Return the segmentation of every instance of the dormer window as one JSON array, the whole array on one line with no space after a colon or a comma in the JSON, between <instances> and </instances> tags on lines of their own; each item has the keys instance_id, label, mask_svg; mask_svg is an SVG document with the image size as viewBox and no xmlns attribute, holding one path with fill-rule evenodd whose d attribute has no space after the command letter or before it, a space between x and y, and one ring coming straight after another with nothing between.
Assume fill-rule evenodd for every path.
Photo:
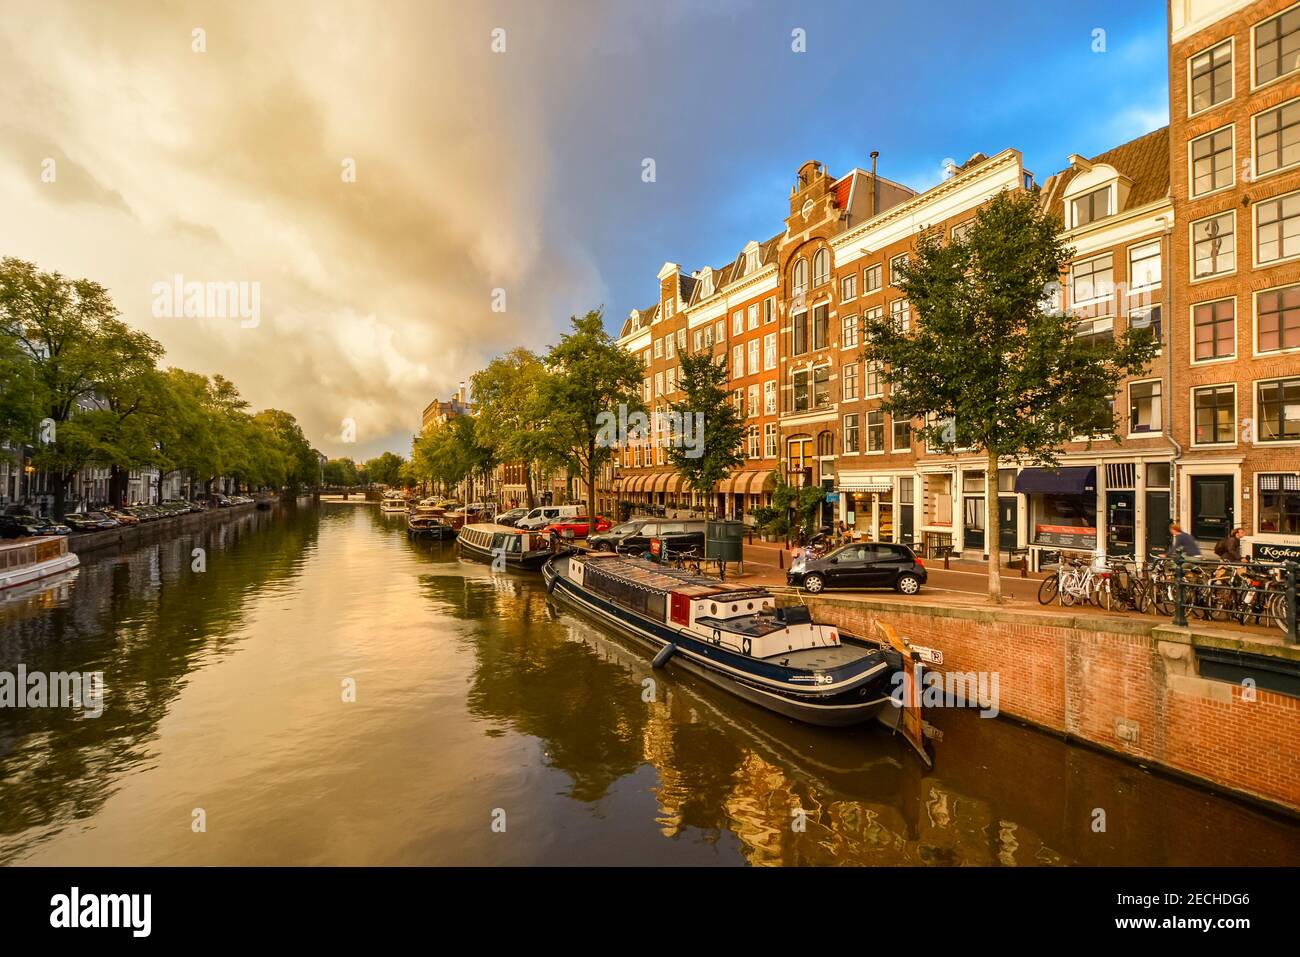
<instances>
[{"instance_id":1,"label":"dormer window","mask_svg":"<svg viewBox=\"0 0 1300 957\"><path fill-rule=\"evenodd\" d=\"M744 264L744 271L747 275L757 270L759 263L759 253L757 249L753 249L746 253Z\"/></svg>"},{"instance_id":2,"label":"dormer window","mask_svg":"<svg viewBox=\"0 0 1300 957\"><path fill-rule=\"evenodd\" d=\"M1073 200L1073 221L1075 228L1083 226L1110 215L1110 197L1111 191L1110 187L1106 186L1083 195Z\"/></svg>"}]
</instances>

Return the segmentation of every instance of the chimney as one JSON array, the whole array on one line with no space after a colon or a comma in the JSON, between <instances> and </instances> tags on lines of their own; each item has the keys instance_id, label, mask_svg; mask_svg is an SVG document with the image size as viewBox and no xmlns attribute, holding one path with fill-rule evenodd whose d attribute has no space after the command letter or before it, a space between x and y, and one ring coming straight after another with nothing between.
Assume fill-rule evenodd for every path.
<instances>
[{"instance_id":1,"label":"chimney","mask_svg":"<svg viewBox=\"0 0 1300 957\"><path fill-rule=\"evenodd\" d=\"M944 176L945 179L950 179L957 175L958 169L957 165L953 159L949 158L943 162Z\"/></svg>"},{"instance_id":2,"label":"chimney","mask_svg":"<svg viewBox=\"0 0 1300 957\"><path fill-rule=\"evenodd\" d=\"M873 150L870 155L872 161L871 165L872 191L871 214L873 217L878 213L879 207L879 194L877 176L877 163L879 152Z\"/></svg>"}]
</instances>

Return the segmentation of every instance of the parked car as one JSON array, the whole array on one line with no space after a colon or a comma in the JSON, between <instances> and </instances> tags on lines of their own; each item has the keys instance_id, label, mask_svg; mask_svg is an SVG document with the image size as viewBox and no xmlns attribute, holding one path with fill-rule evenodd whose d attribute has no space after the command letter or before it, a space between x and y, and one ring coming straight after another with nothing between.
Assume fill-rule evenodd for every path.
<instances>
[{"instance_id":1,"label":"parked car","mask_svg":"<svg viewBox=\"0 0 1300 957\"><path fill-rule=\"evenodd\" d=\"M671 535L674 550L684 550L697 549L702 555L704 548L707 522L700 520L656 520L644 522L638 530L621 538L616 544L615 551L626 554L643 554L651 551L651 544L653 540Z\"/></svg>"},{"instance_id":2,"label":"parked car","mask_svg":"<svg viewBox=\"0 0 1300 957\"><path fill-rule=\"evenodd\" d=\"M25 521L14 515L1 515L0 520L0 539L13 539L27 536L29 532Z\"/></svg>"},{"instance_id":3,"label":"parked car","mask_svg":"<svg viewBox=\"0 0 1300 957\"><path fill-rule=\"evenodd\" d=\"M139 518L124 509L110 508L103 511L106 515L124 525L134 525L139 523Z\"/></svg>"},{"instance_id":4,"label":"parked car","mask_svg":"<svg viewBox=\"0 0 1300 957\"><path fill-rule=\"evenodd\" d=\"M53 519L45 517L30 519L33 530L33 534L45 536L54 535L69 535L72 531L67 525L53 521Z\"/></svg>"},{"instance_id":5,"label":"parked car","mask_svg":"<svg viewBox=\"0 0 1300 957\"><path fill-rule=\"evenodd\" d=\"M821 557L811 558L801 557L793 562L787 574L787 583L815 594L829 588L891 588L903 594L917 594L928 578L923 564L906 544L866 542L845 545Z\"/></svg>"},{"instance_id":6,"label":"parked car","mask_svg":"<svg viewBox=\"0 0 1300 957\"><path fill-rule=\"evenodd\" d=\"M95 512L68 514L63 521L75 532L82 532L104 530L119 527L119 523L102 512L94 511Z\"/></svg>"},{"instance_id":7,"label":"parked car","mask_svg":"<svg viewBox=\"0 0 1300 957\"><path fill-rule=\"evenodd\" d=\"M516 524L518 520L526 516L529 510L524 508L515 508L499 514L496 519L497 523L508 527L512 527Z\"/></svg>"},{"instance_id":8,"label":"parked car","mask_svg":"<svg viewBox=\"0 0 1300 957\"><path fill-rule=\"evenodd\" d=\"M536 530L559 521L576 518L585 514L585 509L577 505L557 505L555 506L544 506L532 509L528 514L516 522L516 527L523 529Z\"/></svg>"},{"instance_id":9,"label":"parked car","mask_svg":"<svg viewBox=\"0 0 1300 957\"><path fill-rule=\"evenodd\" d=\"M562 538L587 538L592 531L592 522L587 516L580 516L552 523L542 528L541 534L548 536L556 535ZM610 524L608 520L598 516L595 521L595 529L597 533L609 530Z\"/></svg>"}]
</instances>

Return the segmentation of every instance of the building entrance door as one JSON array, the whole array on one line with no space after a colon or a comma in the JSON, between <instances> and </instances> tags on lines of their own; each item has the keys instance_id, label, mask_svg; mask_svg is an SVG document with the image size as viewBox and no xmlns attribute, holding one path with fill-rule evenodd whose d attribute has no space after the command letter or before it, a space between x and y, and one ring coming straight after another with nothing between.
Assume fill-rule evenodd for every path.
<instances>
[{"instance_id":1,"label":"building entrance door","mask_svg":"<svg viewBox=\"0 0 1300 957\"><path fill-rule=\"evenodd\" d=\"M1000 529L999 534L999 545L1001 550L1005 552L1011 552L1017 547L1018 537L1018 515L1017 500L1013 497L1003 497L998 499Z\"/></svg>"},{"instance_id":2,"label":"building entrance door","mask_svg":"<svg viewBox=\"0 0 1300 957\"><path fill-rule=\"evenodd\" d=\"M1234 525L1233 479L1231 475L1191 476L1191 533L1197 540L1216 541L1224 537Z\"/></svg>"}]
</instances>

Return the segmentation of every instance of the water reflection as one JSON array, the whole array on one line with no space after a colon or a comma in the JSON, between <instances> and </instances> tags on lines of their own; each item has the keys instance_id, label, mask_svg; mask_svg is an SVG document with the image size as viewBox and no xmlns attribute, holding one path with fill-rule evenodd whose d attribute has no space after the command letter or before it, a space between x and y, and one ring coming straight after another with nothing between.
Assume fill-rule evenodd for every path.
<instances>
[{"instance_id":1,"label":"water reflection","mask_svg":"<svg viewBox=\"0 0 1300 957\"><path fill-rule=\"evenodd\" d=\"M406 538L404 519L361 504L250 514L219 529L86 562L66 588L0 608L0 667L105 671L108 693L104 717L88 721L69 712L0 712L0 861L55 863L293 864L484 863L978 864L1280 864L1300 861L1300 829L1246 807L1005 721L987 721L965 711L932 714L943 736L929 772L884 728L815 729L771 715L673 670L652 671L647 653L550 604L538 577L460 561L453 544ZM200 803L211 812L215 832L197 840L189 829L189 811ZM492 834L487 824L496 807L510 810L509 837ZM208 548L207 572L191 570L192 548ZM340 702L340 679L356 682L356 704ZM1093 809L1106 809L1107 831L1092 831Z\"/></svg>"}]
</instances>

